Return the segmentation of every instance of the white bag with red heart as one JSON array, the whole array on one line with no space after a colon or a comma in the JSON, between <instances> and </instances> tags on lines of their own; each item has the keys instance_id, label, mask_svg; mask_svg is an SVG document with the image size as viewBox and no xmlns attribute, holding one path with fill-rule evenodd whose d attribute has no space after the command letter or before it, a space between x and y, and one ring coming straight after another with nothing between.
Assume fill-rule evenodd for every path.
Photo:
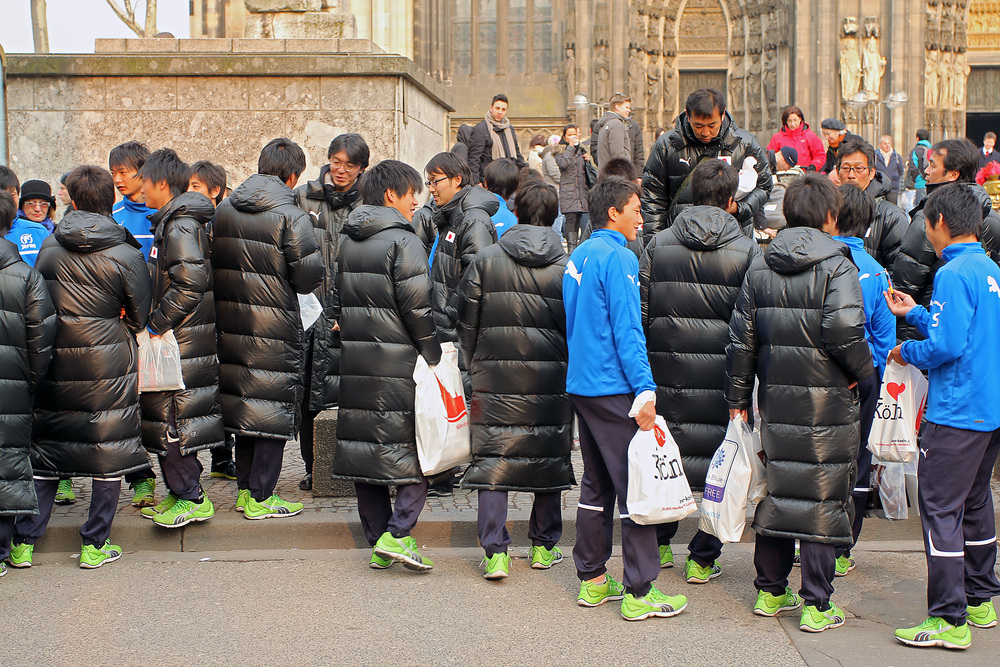
<instances>
[{"instance_id":1,"label":"white bag with red heart","mask_svg":"<svg viewBox=\"0 0 1000 667\"><path fill-rule=\"evenodd\" d=\"M888 462L908 463L917 457L917 434L924 410L928 386L928 382L917 368L912 365L902 366L890 360L883 379L875 416L867 444L868 448L879 461Z\"/></svg>"}]
</instances>

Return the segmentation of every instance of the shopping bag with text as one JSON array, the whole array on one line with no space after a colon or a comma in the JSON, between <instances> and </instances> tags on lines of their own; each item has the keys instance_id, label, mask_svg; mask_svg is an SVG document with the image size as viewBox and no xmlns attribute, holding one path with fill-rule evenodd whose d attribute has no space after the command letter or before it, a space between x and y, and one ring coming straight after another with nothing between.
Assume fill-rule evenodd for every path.
<instances>
[{"instance_id":1,"label":"shopping bag with text","mask_svg":"<svg viewBox=\"0 0 1000 667\"><path fill-rule=\"evenodd\" d=\"M707 471L699 525L700 529L719 538L723 542L740 542L747 518L747 505L753 473L751 462L753 446L751 430L740 416L730 421L724 441L716 451Z\"/></svg>"},{"instance_id":2,"label":"shopping bag with text","mask_svg":"<svg viewBox=\"0 0 1000 667\"><path fill-rule=\"evenodd\" d=\"M648 431L638 430L628 446L628 480L626 504L631 519L636 523L642 525L676 522L696 511L697 507L683 469L679 450L662 417L657 415L654 427Z\"/></svg>"},{"instance_id":3,"label":"shopping bag with text","mask_svg":"<svg viewBox=\"0 0 1000 667\"><path fill-rule=\"evenodd\" d=\"M928 382L914 365L902 366L890 360L885 372L867 447L879 461L903 463L914 460L917 452L917 435L927 395Z\"/></svg>"}]
</instances>

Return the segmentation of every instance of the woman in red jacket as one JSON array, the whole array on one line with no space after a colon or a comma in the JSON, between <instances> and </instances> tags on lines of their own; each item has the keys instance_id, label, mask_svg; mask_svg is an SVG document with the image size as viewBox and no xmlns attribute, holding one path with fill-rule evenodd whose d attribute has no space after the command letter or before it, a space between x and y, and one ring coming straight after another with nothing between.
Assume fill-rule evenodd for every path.
<instances>
[{"instance_id":1,"label":"woman in red jacket","mask_svg":"<svg viewBox=\"0 0 1000 667\"><path fill-rule=\"evenodd\" d=\"M790 146L796 150L799 157L798 165L807 170L818 170L825 164L826 154L821 139L809 129L809 125L803 122L803 111L798 106L790 105L782 111L782 130L774 134L767 147L768 150L780 151L782 146Z\"/></svg>"}]
</instances>

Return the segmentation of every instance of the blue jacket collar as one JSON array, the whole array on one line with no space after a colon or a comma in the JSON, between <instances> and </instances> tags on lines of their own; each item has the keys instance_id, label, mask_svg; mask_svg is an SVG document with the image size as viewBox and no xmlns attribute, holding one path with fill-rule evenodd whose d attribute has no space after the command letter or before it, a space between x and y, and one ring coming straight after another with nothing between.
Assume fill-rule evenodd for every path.
<instances>
[{"instance_id":1,"label":"blue jacket collar","mask_svg":"<svg viewBox=\"0 0 1000 667\"><path fill-rule=\"evenodd\" d=\"M986 254L979 241L970 243L957 243L947 246L942 252L942 258L948 262L962 255L971 254Z\"/></svg>"},{"instance_id":2,"label":"blue jacket collar","mask_svg":"<svg viewBox=\"0 0 1000 667\"><path fill-rule=\"evenodd\" d=\"M613 243L615 243L623 247L627 246L627 239L622 233L606 228L598 228L593 231L591 237L594 238L604 238Z\"/></svg>"},{"instance_id":3,"label":"blue jacket collar","mask_svg":"<svg viewBox=\"0 0 1000 667\"><path fill-rule=\"evenodd\" d=\"M853 250L864 250L864 244L863 239L853 236L844 236L834 235L834 239L847 245Z\"/></svg>"},{"instance_id":4,"label":"blue jacket collar","mask_svg":"<svg viewBox=\"0 0 1000 667\"><path fill-rule=\"evenodd\" d=\"M125 208L132 212L144 214L154 213L156 209L149 208L143 203L139 203L133 202L129 197L124 197L121 202Z\"/></svg>"}]
</instances>

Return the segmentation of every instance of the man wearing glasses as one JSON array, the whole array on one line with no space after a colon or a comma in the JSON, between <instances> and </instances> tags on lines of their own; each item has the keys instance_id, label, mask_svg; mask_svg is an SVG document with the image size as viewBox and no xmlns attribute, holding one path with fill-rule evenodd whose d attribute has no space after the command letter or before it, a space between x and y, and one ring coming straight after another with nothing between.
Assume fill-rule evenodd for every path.
<instances>
[{"instance_id":1,"label":"man wearing glasses","mask_svg":"<svg viewBox=\"0 0 1000 667\"><path fill-rule=\"evenodd\" d=\"M10 231L3 237L16 245L22 258L28 265L33 267L43 241L51 232L54 227L51 223L55 204L50 187L46 182L38 180L29 180L23 184L20 195L18 216L15 220Z\"/></svg>"}]
</instances>

